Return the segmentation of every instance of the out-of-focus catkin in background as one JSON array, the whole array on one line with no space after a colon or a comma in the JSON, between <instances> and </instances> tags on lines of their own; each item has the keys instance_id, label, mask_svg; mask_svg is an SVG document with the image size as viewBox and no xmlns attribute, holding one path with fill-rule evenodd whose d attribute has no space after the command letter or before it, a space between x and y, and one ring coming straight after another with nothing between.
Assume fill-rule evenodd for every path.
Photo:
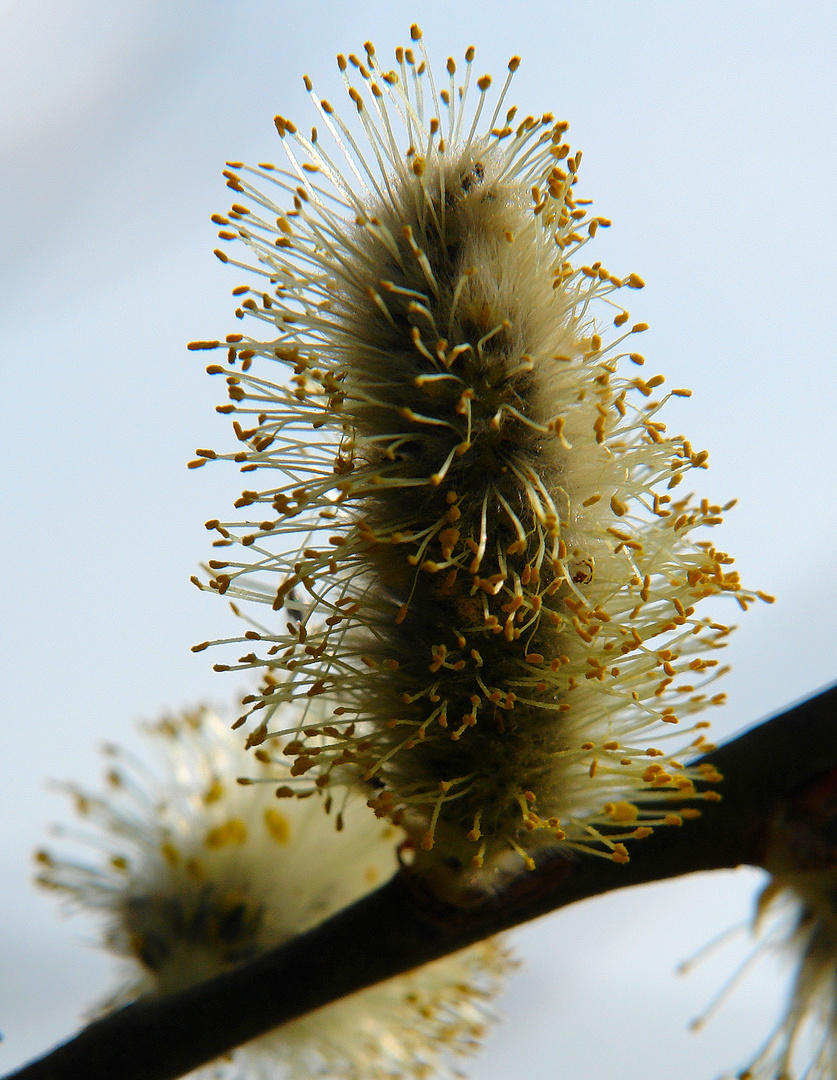
<instances>
[{"instance_id":1,"label":"out-of-focus catkin in background","mask_svg":"<svg viewBox=\"0 0 837 1080\"><path fill-rule=\"evenodd\" d=\"M384 59L419 21L434 64L476 45L476 70L501 76L512 53L523 56L511 96L523 114L550 111L571 122L571 143L584 151L579 188L614 225L587 250L617 274L639 272L648 286L632 299L632 315L652 325L641 341L650 371L695 391L691 400L670 403L663 419L711 456L699 494L740 502L711 540L735 555L744 582L777 596L776 606L751 609L727 650L729 706L712 714L718 739L833 679L837 626L832 608L837 551L833 489L835 219L833 194L835 103L832 72L837 16L827 3L557 3L281 4L268 0L109 4L95 0L0 1L0 290L5 436L3 440L4 693L0 934L0 1068L9 1069L71 1033L83 1008L111 987L108 963L85 944L93 928L56 918L52 899L33 892L30 851L43 843L49 823L69 817L62 799L44 787L47 776L96 786L102 740L132 743L134 721L205 700L222 707L247 686L210 670L214 656L189 653L190 644L236 630L223 602L198 593L187 579L211 548L202 522L223 514L241 488L230 469L185 470L196 446L232 446L227 420L214 414L220 391L184 343L236 330L229 291L239 281L213 258L212 212L227 209L224 160L275 160L281 156L272 118L277 111L305 126L315 121L301 79L305 72L335 105L343 98L334 56L372 39ZM746 1062L769 1032L785 984L768 972L739 992L701 1034L686 1029L747 948L742 941L682 980L673 968L707 939L748 915L759 874L742 871L617 893L555 915L515 935L526 962L500 1006L509 1018L466 1071L476 1080L499 1080L522 1070L533 1080L564 1074L578 1080L705 1080Z\"/></svg>"}]
</instances>

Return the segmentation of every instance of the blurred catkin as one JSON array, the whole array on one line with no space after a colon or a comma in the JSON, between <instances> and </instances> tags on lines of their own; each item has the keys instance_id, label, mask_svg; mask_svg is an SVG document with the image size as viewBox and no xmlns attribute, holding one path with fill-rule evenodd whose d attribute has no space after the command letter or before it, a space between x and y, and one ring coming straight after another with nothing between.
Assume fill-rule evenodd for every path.
<instances>
[{"instance_id":1,"label":"blurred catkin","mask_svg":"<svg viewBox=\"0 0 837 1080\"><path fill-rule=\"evenodd\" d=\"M237 785L235 778L244 769L261 778L278 770L244 752L243 741L207 709L163 719L148 730L162 761L153 769L116 747L108 747L107 790L103 795L68 786L86 831L69 835L88 850L78 859L66 850L38 852L39 883L101 921L103 947L119 959L124 982L98 1009L106 1013L133 1000L165 997L257 958L307 930L387 880L397 867L396 846L404 835L389 823L376 820L356 795L344 802L339 832L321 810L322 798L276 804L272 784ZM478 1049L493 1014L490 1004L514 963L503 941L496 937L344 999L265 1034L190 1075L195 1080L276 1080L282 1076L299 1080L425 1080L428 1075L454 1080L462 1075L453 1063Z\"/></svg>"}]
</instances>

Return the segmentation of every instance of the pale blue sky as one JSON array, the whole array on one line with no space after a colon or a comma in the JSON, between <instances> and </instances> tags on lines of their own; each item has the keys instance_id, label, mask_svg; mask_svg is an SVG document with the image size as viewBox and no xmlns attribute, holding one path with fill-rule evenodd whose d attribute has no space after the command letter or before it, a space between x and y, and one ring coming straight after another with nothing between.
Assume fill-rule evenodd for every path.
<instances>
[{"instance_id":1,"label":"pale blue sky","mask_svg":"<svg viewBox=\"0 0 837 1080\"><path fill-rule=\"evenodd\" d=\"M720 501L741 498L716 542L734 553L746 583L776 594L779 602L746 615L730 649L729 706L716 720L716 734L730 733L837 676L835 453L835 81L837 14L832 2L597 0L416 2L277 3L273 0L0 0L0 317L6 409L3 465L5 604L3 764L0 926L0 1070L8 1069L70 1033L81 1010L108 987L107 964L82 941L90 926L57 918L52 899L32 892L30 852L68 809L43 783L46 776L96 783L103 739L136 743L134 722L207 699L223 707L242 687L187 647L230 626L223 603L194 591L187 578L209 549L202 521L220 514L239 490L238 478L222 468L184 469L195 447L224 443L228 423L212 411L220 393L184 342L234 330L229 289L239 282L210 255L215 239L209 216L229 202L220 172L225 159L270 160L279 156L273 113L309 120L303 73L336 102L341 94L333 55L372 40L387 54L418 20L436 62L476 44L478 68L500 74L512 52L524 57L511 97L527 112L552 111L570 121L572 142L583 149L582 186L614 225L598 242L598 257L617 273L639 271L649 284L631 312L652 325L643 345L651 366L696 395L670 409L669 424L712 453L700 492ZM501 1007L510 1017L468 1072L476 1080L558 1080L709 1080L744 1062L769 1030L771 982L743 989L700 1036L685 1029L735 962L735 950L686 981L674 978L674 964L724 927L747 916L755 872L699 878L610 896L543 920L517 936L526 962Z\"/></svg>"}]
</instances>

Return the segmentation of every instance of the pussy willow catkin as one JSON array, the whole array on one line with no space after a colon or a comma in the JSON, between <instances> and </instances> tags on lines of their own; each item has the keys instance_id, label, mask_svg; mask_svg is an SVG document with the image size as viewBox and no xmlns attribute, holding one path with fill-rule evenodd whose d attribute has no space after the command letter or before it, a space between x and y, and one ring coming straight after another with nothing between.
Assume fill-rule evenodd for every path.
<instances>
[{"instance_id":1,"label":"pussy willow catkin","mask_svg":"<svg viewBox=\"0 0 837 1080\"><path fill-rule=\"evenodd\" d=\"M113 745L107 748L107 788L102 796L67 785L86 829L71 835L78 852L38 852L38 881L78 909L102 920L101 945L120 961L123 985L95 1011L108 1012L132 1001L163 997L255 959L309 929L388 879L397 868L396 848L403 838L389 823L377 821L356 793L341 800L338 832L317 806L330 796L276 805L271 786L237 785L234 778L249 766L254 779L276 770L261 753L245 754L242 740L205 708L145 728L159 753L156 769ZM477 1051L494 1016L491 1004L515 963L502 939L495 937L399 977L366 989L255 1038L230 1055L188 1075L198 1080L463 1080L456 1060Z\"/></svg>"},{"instance_id":2,"label":"pussy willow catkin","mask_svg":"<svg viewBox=\"0 0 837 1080\"><path fill-rule=\"evenodd\" d=\"M713 655L730 628L694 612L702 599L729 592L745 609L755 595L742 590L729 556L690 533L720 523L723 508L676 492L687 471L705 468L707 457L660 422L662 375L643 378L633 343L645 324L632 324L621 297L644 282L577 259L605 220L575 194L579 161L565 140L568 125L550 115L521 117L504 103L517 58L493 107L486 75L470 90L474 49L466 51L464 76L449 58L443 85L433 76L416 26L411 47L396 49L397 69L383 69L372 45L338 62L358 123L348 123L305 81L324 128L305 136L288 118L275 118L289 166L228 164L227 182L238 200L218 222L222 239L244 242L243 262L218 250L220 260L258 274L260 281L233 289L252 332L189 346L227 349L227 365L210 365L209 373L226 375L239 452L200 450L192 466L220 456L263 478L236 501L244 519L208 523L219 535L209 588L280 611L237 639L253 650L223 669L254 669L264 676L260 692L243 699L260 722L248 739L292 757L300 794L356 772L370 787L370 806L410 829L421 857L455 866L493 866L511 850L531 865L536 845L561 843L627 861L626 840L700 812L671 801L719 797L694 783L717 779L711 768L691 769L658 745L673 735L680 754L706 744L680 721L722 699L703 688L721 671ZM332 719L284 731L271 723L279 702L325 696ZM594 320L594 308L617 328L608 340Z\"/></svg>"}]
</instances>

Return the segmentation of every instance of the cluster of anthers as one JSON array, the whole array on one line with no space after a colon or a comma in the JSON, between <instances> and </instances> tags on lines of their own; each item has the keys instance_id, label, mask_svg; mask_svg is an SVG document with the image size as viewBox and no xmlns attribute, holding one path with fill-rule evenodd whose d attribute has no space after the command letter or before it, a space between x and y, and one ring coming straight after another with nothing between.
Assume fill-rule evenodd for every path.
<instances>
[{"instance_id":1,"label":"cluster of anthers","mask_svg":"<svg viewBox=\"0 0 837 1080\"><path fill-rule=\"evenodd\" d=\"M708 747L691 716L723 698L706 687L723 671L715 657L730 627L695 612L702 599L728 593L745 610L757 595L742 589L730 557L692 531L721 523L723 507L679 495L686 473L706 467L707 453L668 433L658 414L673 391L660 395L664 376L645 377L633 342L646 325L632 322L621 298L644 282L576 259L597 230L610 224L575 193L581 155L566 143L567 124L550 115L521 117L504 103L517 56L485 127L490 76L476 79L476 108L469 90L474 49L467 49L463 82L452 58L440 87L427 61L419 28L412 27L413 47L396 49L397 71L381 68L373 48L337 60L359 123L349 124L305 82L329 139L275 117L289 166L230 164L225 176L238 201L217 221L221 239L242 241L249 254L239 261L218 250L219 259L260 277L233 290L253 331L190 344L193 349L226 349L228 362L207 369L226 378L239 449L226 455L199 449L193 467L218 456L266 479L239 497L240 519L207 522L218 535L208 588L285 613L279 626L250 616L239 662L215 667L260 672L261 689L243 700L257 724L248 740L291 758L297 793L330 786L351 771L370 786L370 806L411 831L419 857L451 866L494 866L511 850L531 866L538 845L559 843L627 862L625 841L700 813L684 801L716 799L714 769L685 763ZM277 709L291 698L327 703L329 721L277 726ZM603 337L593 311L609 312L616 334Z\"/></svg>"}]
</instances>

